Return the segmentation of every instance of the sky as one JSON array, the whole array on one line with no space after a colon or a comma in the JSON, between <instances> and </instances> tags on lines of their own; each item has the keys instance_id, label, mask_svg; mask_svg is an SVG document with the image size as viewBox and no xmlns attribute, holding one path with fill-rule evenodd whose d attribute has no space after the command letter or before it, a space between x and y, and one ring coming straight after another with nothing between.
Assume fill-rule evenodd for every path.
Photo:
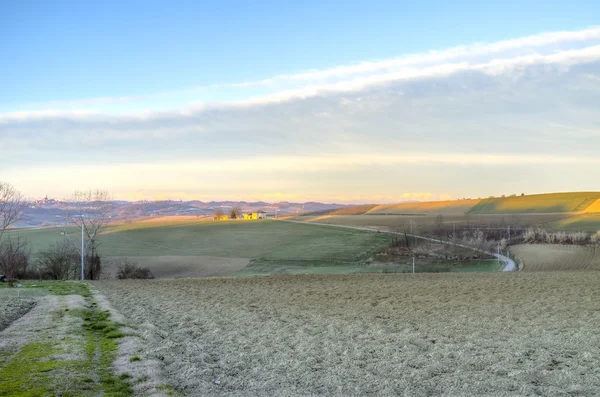
<instances>
[{"instance_id":1,"label":"sky","mask_svg":"<svg viewBox=\"0 0 600 397\"><path fill-rule=\"evenodd\" d=\"M377 203L564 191L600 191L600 4L596 1L549 2L545 1L396 1L210 2L188 1L5 1L0 4L0 177L30 197L68 197L73 191L100 188L120 199L164 199L310 201L349 203Z\"/></svg>"}]
</instances>

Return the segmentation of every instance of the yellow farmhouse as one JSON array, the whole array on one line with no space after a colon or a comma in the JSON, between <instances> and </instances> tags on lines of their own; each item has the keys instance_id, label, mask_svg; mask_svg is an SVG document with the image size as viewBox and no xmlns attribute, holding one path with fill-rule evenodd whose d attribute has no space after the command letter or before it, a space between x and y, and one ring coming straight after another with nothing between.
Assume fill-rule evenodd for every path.
<instances>
[{"instance_id":1,"label":"yellow farmhouse","mask_svg":"<svg viewBox=\"0 0 600 397\"><path fill-rule=\"evenodd\" d=\"M244 220L261 219L265 219L266 217L266 212L262 211L257 211L259 212L255 212L243 214L243 218Z\"/></svg>"}]
</instances>

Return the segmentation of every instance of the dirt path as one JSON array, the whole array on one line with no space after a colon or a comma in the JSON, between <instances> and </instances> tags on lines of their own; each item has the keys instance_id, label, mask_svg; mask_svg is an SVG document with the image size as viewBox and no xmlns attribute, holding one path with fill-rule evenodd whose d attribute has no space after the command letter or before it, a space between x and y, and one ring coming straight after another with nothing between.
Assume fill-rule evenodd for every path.
<instances>
[{"instance_id":1,"label":"dirt path","mask_svg":"<svg viewBox=\"0 0 600 397\"><path fill-rule=\"evenodd\" d=\"M484 253L493 255L495 257L501 262L506 264L502 271L515 271L519 269L516 264L510 257L495 253L490 253L486 251L461 244L456 244L451 242L438 239L411 234L407 234L407 236L444 244L451 245L458 247L465 248ZM404 235L404 233L396 232L384 229L379 229L366 227L343 225L328 224L324 223L311 222L310 224L315 225L344 228L374 232L386 233L397 235ZM306 222L290 220L281 220L279 221L307 224Z\"/></svg>"},{"instance_id":2,"label":"dirt path","mask_svg":"<svg viewBox=\"0 0 600 397\"><path fill-rule=\"evenodd\" d=\"M158 396L173 395L172 390L164 383L159 362L138 357L143 351L137 331L126 324L125 319L112 309L103 296L90 290L87 283L71 282L47 282L46 295L30 298L37 302L32 309L0 332L0 395L45 396L131 396L135 395ZM78 293L64 294L74 288ZM24 286L24 293L30 290Z\"/></svg>"}]
</instances>

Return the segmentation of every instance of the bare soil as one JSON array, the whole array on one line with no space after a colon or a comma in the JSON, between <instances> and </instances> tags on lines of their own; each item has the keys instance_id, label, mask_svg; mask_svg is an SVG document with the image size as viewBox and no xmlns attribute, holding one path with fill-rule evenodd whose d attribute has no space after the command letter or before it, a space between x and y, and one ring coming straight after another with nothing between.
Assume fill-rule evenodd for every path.
<instances>
[{"instance_id":1,"label":"bare soil","mask_svg":"<svg viewBox=\"0 0 600 397\"><path fill-rule=\"evenodd\" d=\"M1 331L10 325L14 321L21 317L29 311L35 304L35 300L31 298L11 297L2 297L2 300L0 300L0 331Z\"/></svg>"},{"instance_id":2,"label":"bare soil","mask_svg":"<svg viewBox=\"0 0 600 397\"><path fill-rule=\"evenodd\" d=\"M600 272L553 272L533 274L515 272L492 274L446 274L259 277L138 281L104 281L93 283L132 324L144 330L145 355L161 360L170 385L186 395L252 396L259 395L300 396L492 395L497 396L534 395L596 395L600 387L600 294Z\"/></svg>"}]
</instances>

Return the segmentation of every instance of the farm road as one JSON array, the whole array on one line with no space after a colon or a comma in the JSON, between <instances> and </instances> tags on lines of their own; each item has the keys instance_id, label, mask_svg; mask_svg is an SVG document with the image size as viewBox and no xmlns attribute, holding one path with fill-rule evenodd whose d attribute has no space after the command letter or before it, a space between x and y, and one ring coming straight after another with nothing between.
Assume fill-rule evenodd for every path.
<instances>
[{"instance_id":1,"label":"farm road","mask_svg":"<svg viewBox=\"0 0 600 397\"><path fill-rule=\"evenodd\" d=\"M377 232L399 235L404 235L404 233L391 231L389 230L356 226L340 225L323 223L311 222L306 222L290 220L280 220L280 221L297 223L318 225L353 229L366 231ZM471 249L482 253L490 254L489 252L461 244L455 244L451 242L438 239L411 234L407 234L408 236L444 244L453 245L458 247ZM514 271L518 270L516 263L512 259L507 256L495 253L490 253L495 257L506 264L503 271Z\"/></svg>"}]
</instances>

